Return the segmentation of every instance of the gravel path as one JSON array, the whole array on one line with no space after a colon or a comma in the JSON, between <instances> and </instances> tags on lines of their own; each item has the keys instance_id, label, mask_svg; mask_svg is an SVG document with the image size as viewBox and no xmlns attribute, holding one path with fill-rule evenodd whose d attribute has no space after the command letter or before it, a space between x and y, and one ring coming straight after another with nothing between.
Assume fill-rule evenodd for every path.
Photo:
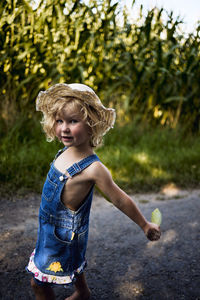
<instances>
[{"instance_id":1,"label":"gravel path","mask_svg":"<svg viewBox=\"0 0 200 300\"><path fill-rule=\"evenodd\" d=\"M146 217L150 218L152 210L158 207L163 214L162 236L159 242L151 242L146 239L142 231L129 219L112 205L100 197L95 196L91 213L90 232L87 255L88 265L86 276L93 295L91 300L131 300L135 299L170 300L200 300L200 232L199 228L200 216L200 189L191 191L177 191L170 193L138 195L132 196ZM0 199L0 225L1 230L0 241L1 245L0 258L0 300L35 299L29 286L29 276L24 269L36 241L37 225L37 218L40 196L32 194L22 199L18 197L10 199ZM58 300L62 300L72 293L72 288L66 289L56 286L55 290Z\"/></svg>"}]
</instances>

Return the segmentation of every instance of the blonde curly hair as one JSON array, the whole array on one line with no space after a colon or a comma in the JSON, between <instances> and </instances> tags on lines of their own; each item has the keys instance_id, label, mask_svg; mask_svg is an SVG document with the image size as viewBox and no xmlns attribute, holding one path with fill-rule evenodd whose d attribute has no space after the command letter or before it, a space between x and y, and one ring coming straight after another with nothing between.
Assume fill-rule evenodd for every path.
<instances>
[{"instance_id":1,"label":"blonde curly hair","mask_svg":"<svg viewBox=\"0 0 200 300\"><path fill-rule=\"evenodd\" d=\"M41 122L48 141L53 141L56 136L55 132L56 116L61 114L66 105L71 106L76 109L82 113L83 118L91 129L91 136L90 143L92 147L96 147L101 145L103 137L107 132L111 128L114 126L116 115L114 109L110 108L105 108L102 104L99 98L93 90L89 87L83 84L76 84L78 83L68 84L63 83L61 84L56 84L49 88L48 90L40 92L36 100L36 110L43 112L43 118Z\"/></svg>"}]
</instances>

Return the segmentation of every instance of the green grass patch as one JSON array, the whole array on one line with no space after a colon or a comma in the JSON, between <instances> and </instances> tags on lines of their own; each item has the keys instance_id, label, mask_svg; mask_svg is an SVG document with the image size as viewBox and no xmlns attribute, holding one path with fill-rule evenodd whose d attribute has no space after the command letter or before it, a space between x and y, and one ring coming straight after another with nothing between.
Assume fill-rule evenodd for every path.
<instances>
[{"instance_id":1,"label":"green grass patch","mask_svg":"<svg viewBox=\"0 0 200 300\"><path fill-rule=\"evenodd\" d=\"M28 120L24 117L22 115L20 119L9 132L0 139L1 146L0 151L1 158L0 173L0 183L2 192L11 192L12 193L16 191L22 193L27 190L40 192L49 168L49 164L53 159L55 154L61 145L60 143L56 142L49 143L45 140L45 136L37 119L32 119Z\"/></svg>"},{"instance_id":2,"label":"green grass patch","mask_svg":"<svg viewBox=\"0 0 200 300\"><path fill-rule=\"evenodd\" d=\"M120 127L116 128L107 135L105 139L105 145L97 151L104 163L108 166L112 173L114 180L122 187L136 192L155 191L159 189L164 185L172 182L183 188L192 187L198 187L200 180L199 158L200 148L200 135L186 134L185 130L179 128L175 130L167 128L147 128L130 124L124 127Z\"/></svg>"},{"instance_id":3,"label":"green grass patch","mask_svg":"<svg viewBox=\"0 0 200 300\"><path fill-rule=\"evenodd\" d=\"M143 126L137 126L134 124L130 124L123 127L117 126L105 136L104 145L96 151L102 161L110 170L114 179L120 186L128 191L137 192L157 191L164 185L172 182L177 185L184 188L193 187L198 187L200 180L199 155L200 151L200 136L187 133L182 129L172 130L164 128L147 128ZM58 142L47 143L39 122L37 119L27 119L24 115L7 134L1 134L1 144L0 153L1 157L0 174L0 185L2 191L19 192L23 192L28 190L33 191L40 192L46 176L50 164L59 148L63 146Z\"/></svg>"}]
</instances>

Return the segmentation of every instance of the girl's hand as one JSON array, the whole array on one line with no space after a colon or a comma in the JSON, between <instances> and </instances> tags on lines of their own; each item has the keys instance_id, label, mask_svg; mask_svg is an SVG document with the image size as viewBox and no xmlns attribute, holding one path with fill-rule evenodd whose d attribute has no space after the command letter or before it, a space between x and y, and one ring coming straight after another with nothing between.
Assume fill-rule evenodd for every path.
<instances>
[{"instance_id":1,"label":"girl's hand","mask_svg":"<svg viewBox=\"0 0 200 300\"><path fill-rule=\"evenodd\" d=\"M143 229L144 232L147 237L150 241L156 241L160 239L161 234L160 227L157 225L153 223L149 222L147 222Z\"/></svg>"}]
</instances>

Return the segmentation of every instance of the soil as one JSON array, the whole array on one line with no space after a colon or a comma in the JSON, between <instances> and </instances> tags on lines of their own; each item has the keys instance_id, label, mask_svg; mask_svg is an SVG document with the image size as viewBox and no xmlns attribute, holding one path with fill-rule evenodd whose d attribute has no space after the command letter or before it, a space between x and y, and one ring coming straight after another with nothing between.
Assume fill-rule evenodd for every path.
<instances>
[{"instance_id":1,"label":"soil","mask_svg":"<svg viewBox=\"0 0 200 300\"><path fill-rule=\"evenodd\" d=\"M177 300L181 299L194 300L200 299L200 232L199 227L200 217L200 190L180 190L172 187L164 189L162 193L139 195L134 195L133 198L139 206L144 215L149 219L153 210L158 207L163 215L163 221L161 225L162 233L161 239L156 242L148 241L139 227L118 210L110 203L95 194L91 213L90 232L87 254L88 265L86 275L92 294L91 300L128 300L133 299L144 300L148 299L159 300ZM35 246L37 231L37 218L40 199L40 195L30 194L25 197L14 196L10 198L3 197L0 201L0 221L1 231L0 240L1 244L0 259L0 299L5 300L34 299L30 286L30 275L24 270L30 254ZM61 300L72 293L73 288L55 287L56 299Z\"/></svg>"}]
</instances>

